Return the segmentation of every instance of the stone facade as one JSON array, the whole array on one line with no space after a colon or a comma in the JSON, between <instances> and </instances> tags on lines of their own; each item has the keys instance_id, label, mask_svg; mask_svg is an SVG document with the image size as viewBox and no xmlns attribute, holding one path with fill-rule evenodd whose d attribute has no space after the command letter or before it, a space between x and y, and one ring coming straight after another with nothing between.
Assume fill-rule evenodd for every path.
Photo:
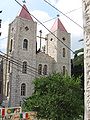
<instances>
[{"instance_id":1,"label":"stone facade","mask_svg":"<svg viewBox=\"0 0 90 120\"><path fill-rule=\"evenodd\" d=\"M3 98L3 58L0 54L0 104L2 102Z\"/></svg>"},{"instance_id":2,"label":"stone facade","mask_svg":"<svg viewBox=\"0 0 90 120\"><path fill-rule=\"evenodd\" d=\"M69 76L71 73L71 65L70 54L70 50L66 47L67 45L70 49L70 34L64 31L60 31L60 29L58 29L54 31L53 32L54 35L53 36L50 32L47 36L48 40L47 38L46 49L46 54L48 54L50 56L55 60L54 71L58 72L62 72L63 70L63 66L65 66L66 70L67 71L68 71ZM65 51L65 56L63 56L63 48ZM56 35L58 39L59 37L59 40L55 38Z\"/></svg>"},{"instance_id":3,"label":"stone facade","mask_svg":"<svg viewBox=\"0 0 90 120\"><path fill-rule=\"evenodd\" d=\"M56 28L54 32L53 30L54 37L51 33L45 36L47 37L45 50L44 52L40 51L37 52L37 48L36 43L37 39L36 38L37 27L37 23L33 21L33 20L28 12L25 11L26 7L24 4L25 9L24 9L22 8L20 15L16 17L14 21L10 24L9 25L8 39L7 50L8 61L6 63L6 70L7 78L5 79L6 87L6 91L8 98L9 96L10 105L13 106L19 106L23 101L26 97L31 96L32 93L34 89L34 86L32 85L32 81L35 79L33 78L44 75L48 75L54 72L58 72L63 73L63 71L69 75L71 75L71 70L70 55L70 51L59 41L55 37L56 36L60 39L69 47L70 47L70 35L64 28L60 22L59 18L58 20L59 24L57 24L57 30ZM59 28L61 24L61 31ZM23 70L22 68L24 68L24 72Z\"/></svg>"},{"instance_id":4,"label":"stone facade","mask_svg":"<svg viewBox=\"0 0 90 120\"><path fill-rule=\"evenodd\" d=\"M84 98L85 105L84 103L85 107L84 108L85 112L84 116L84 120L90 120L90 0L82 0L83 6L83 20L84 26L83 24L84 28L84 44L85 42L84 51L84 69L85 73L84 76L85 74L85 79L84 84L85 84L84 88L85 92L84 91L85 100Z\"/></svg>"}]
</instances>

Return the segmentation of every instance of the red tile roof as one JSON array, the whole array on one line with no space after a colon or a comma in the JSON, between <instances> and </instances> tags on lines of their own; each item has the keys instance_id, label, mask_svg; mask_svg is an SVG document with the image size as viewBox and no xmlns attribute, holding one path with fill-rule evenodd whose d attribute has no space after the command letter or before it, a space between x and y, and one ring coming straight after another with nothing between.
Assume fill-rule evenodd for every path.
<instances>
[{"instance_id":1,"label":"red tile roof","mask_svg":"<svg viewBox=\"0 0 90 120\"><path fill-rule=\"evenodd\" d=\"M19 15L19 17L26 18L24 19L32 20L33 21L32 17L31 17L29 12L28 11L27 7L24 5L23 5L22 9Z\"/></svg>"},{"instance_id":2,"label":"red tile roof","mask_svg":"<svg viewBox=\"0 0 90 120\"><path fill-rule=\"evenodd\" d=\"M57 31L55 30L60 29L60 31L67 32L65 28L61 22L59 18L57 18L53 25L51 29L52 32Z\"/></svg>"}]
</instances>

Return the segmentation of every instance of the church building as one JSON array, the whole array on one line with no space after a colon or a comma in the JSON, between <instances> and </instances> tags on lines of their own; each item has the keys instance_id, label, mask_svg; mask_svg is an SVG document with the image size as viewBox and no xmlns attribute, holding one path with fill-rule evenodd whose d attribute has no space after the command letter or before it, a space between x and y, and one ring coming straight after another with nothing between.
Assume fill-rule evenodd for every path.
<instances>
[{"instance_id":1,"label":"church building","mask_svg":"<svg viewBox=\"0 0 90 120\"><path fill-rule=\"evenodd\" d=\"M36 77L45 76L46 76L55 72L58 72L63 74L64 75L66 74L71 75L71 61L70 50L67 48L70 48L70 33L67 32L67 31L61 22L59 18L56 19L52 27L46 36L46 40L45 38L46 43L45 47L44 47L42 52L41 48L41 46L39 50L37 50L37 24L33 19L29 13L27 8L26 5L23 5L23 6L20 13L9 25L8 37L7 50L7 55L8 59L6 62L6 70L5 87L6 89L5 96L7 96L9 100L10 104L10 106L20 106L25 98L31 96L34 90L34 86L33 86L32 82Z\"/></svg>"}]
</instances>

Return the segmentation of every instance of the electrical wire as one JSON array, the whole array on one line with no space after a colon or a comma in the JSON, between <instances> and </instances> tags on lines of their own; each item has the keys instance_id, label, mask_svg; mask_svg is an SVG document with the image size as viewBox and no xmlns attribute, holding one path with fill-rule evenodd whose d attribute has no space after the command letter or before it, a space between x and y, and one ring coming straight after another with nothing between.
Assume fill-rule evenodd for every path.
<instances>
[{"instance_id":1,"label":"electrical wire","mask_svg":"<svg viewBox=\"0 0 90 120\"><path fill-rule=\"evenodd\" d=\"M52 32L41 22L33 15L29 13L29 11L23 7L17 0L14 0L22 7L24 8L22 9L24 9L36 20L45 28L47 29L45 30L47 30L56 38L65 46L74 54L75 54L73 50L69 47L61 40Z\"/></svg>"},{"instance_id":2,"label":"electrical wire","mask_svg":"<svg viewBox=\"0 0 90 120\"><path fill-rule=\"evenodd\" d=\"M83 7L78 7L80 8L74 9L65 13L66 14L70 14L70 13L80 9ZM51 19L47 20L41 23L45 23L53 20L54 19L55 19L60 16L56 15L58 16Z\"/></svg>"},{"instance_id":3,"label":"electrical wire","mask_svg":"<svg viewBox=\"0 0 90 120\"><path fill-rule=\"evenodd\" d=\"M4 53L5 52L0 51L0 53L1 53L11 58L17 62L21 63L22 61L19 60L14 58L9 55ZM29 65L27 65L28 67L33 69L37 71L37 68L35 68Z\"/></svg>"},{"instance_id":4,"label":"electrical wire","mask_svg":"<svg viewBox=\"0 0 90 120\"><path fill-rule=\"evenodd\" d=\"M41 23L43 23L49 22L57 18L59 15L56 15L58 16L51 19L47 20ZM39 23L38 25L40 25Z\"/></svg>"},{"instance_id":5,"label":"electrical wire","mask_svg":"<svg viewBox=\"0 0 90 120\"><path fill-rule=\"evenodd\" d=\"M21 63L18 63L7 57L3 56L3 58L7 59L5 60L11 61L9 62L15 65L20 68L23 68L23 65L19 64ZM27 67L27 72L34 74L34 76L37 72L38 75L38 73L39 72L33 71ZM28 74L29 73L27 73L27 74Z\"/></svg>"},{"instance_id":6,"label":"electrical wire","mask_svg":"<svg viewBox=\"0 0 90 120\"><path fill-rule=\"evenodd\" d=\"M83 27L81 26L76 22L69 17L61 11L54 6L50 3L48 1L44 0L47 4L48 4L53 8L57 10L57 11L61 13L71 21L81 28L83 29Z\"/></svg>"},{"instance_id":7,"label":"electrical wire","mask_svg":"<svg viewBox=\"0 0 90 120\"><path fill-rule=\"evenodd\" d=\"M14 69L16 69L16 70L21 72L21 73L23 72L19 69L15 67L11 67ZM6 75L8 76L8 77L12 75L10 73ZM31 74L27 74L34 77L35 77L35 76ZM14 75L13 78L17 79ZM7 74L3 73L4 76ZM4 58L2 58L5 60L8 60ZM4 65L6 64L4 63L3 63ZM1 62L0 61L0 63L1 63Z\"/></svg>"},{"instance_id":8,"label":"electrical wire","mask_svg":"<svg viewBox=\"0 0 90 120\"><path fill-rule=\"evenodd\" d=\"M6 57L3 55L2 54L3 59L7 61L7 60L11 61L9 62L13 64L17 67L19 67L18 69L14 67L11 67L21 72L23 71L19 69L20 68L24 67L22 66L24 65L19 64L16 62L12 60L7 57ZM35 77L35 73L32 72L32 71L28 71L31 70L27 68L27 73L25 73L31 76L34 76ZM32 74L29 73L31 72ZM34 75L32 75L33 73Z\"/></svg>"},{"instance_id":9,"label":"electrical wire","mask_svg":"<svg viewBox=\"0 0 90 120\"><path fill-rule=\"evenodd\" d=\"M65 13L66 14L70 14L70 13L78 10L82 8L83 7L79 7L79 8L74 9Z\"/></svg>"},{"instance_id":10,"label":"electrical wire","mask_svg":"<svg viewBox=\"0 0 90 120\"><path fill-rule=\"evenodd\" d=\"M5 58L7 60L11 61L10 62L18 67L22 68L23 66L20 61L20 63L19 63L12 59L10 59L10 58L3 55L2 54L3 58ZM29 72L29 73L25 73L29 75L34 74L33 76L37 73L38 75L38 72L37 71L33 71L33 70L27 67L27 72ZM28 74L30 73L31 71L31 74ZM6 54L5 53L5 55L6 55ZM21 72L22 72L22 71L21 70Z\"/></svg>"},{"instance_id":11,"label":"electrical wire","mask_svg":"<svg viewBox=\"0 0 90 120\"><path fill-rule=\"evenodd\" d=\"M1 40L8 38L9 37L5 37L3 38L0 39Z\"/></svg>"}]
</instances>

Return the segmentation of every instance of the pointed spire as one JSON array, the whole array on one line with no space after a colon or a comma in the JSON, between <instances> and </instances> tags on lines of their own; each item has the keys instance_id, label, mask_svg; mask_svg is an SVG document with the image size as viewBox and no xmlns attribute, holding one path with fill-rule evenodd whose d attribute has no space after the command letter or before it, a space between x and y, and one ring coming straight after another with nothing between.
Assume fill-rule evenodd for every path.
<instances>
[{"instance_id":1,"label":"pointed spire","mask_svg":"<svg viewBox=\"0 0 90 120\"><path fill-rule=\"evenodd\" d=\"M33 20L32 17L30 15L30 13L29 13L27 8L25 4L24 4L21 11L19 15L19 17L24 18L30 20L34 21Z\"/></svg>"},{"instance_id":2,"label":"pointed spire","mask_svg":"<svg viewBox=\"0 0 90 120\"><path fill-rule=\"evenodd\" d=\"M52 32L56 31L58 28L60 31L67 32L65 28L61 22L59 18L57 18L53 25L51 29Z\"/></svg>"}]
</instances>

